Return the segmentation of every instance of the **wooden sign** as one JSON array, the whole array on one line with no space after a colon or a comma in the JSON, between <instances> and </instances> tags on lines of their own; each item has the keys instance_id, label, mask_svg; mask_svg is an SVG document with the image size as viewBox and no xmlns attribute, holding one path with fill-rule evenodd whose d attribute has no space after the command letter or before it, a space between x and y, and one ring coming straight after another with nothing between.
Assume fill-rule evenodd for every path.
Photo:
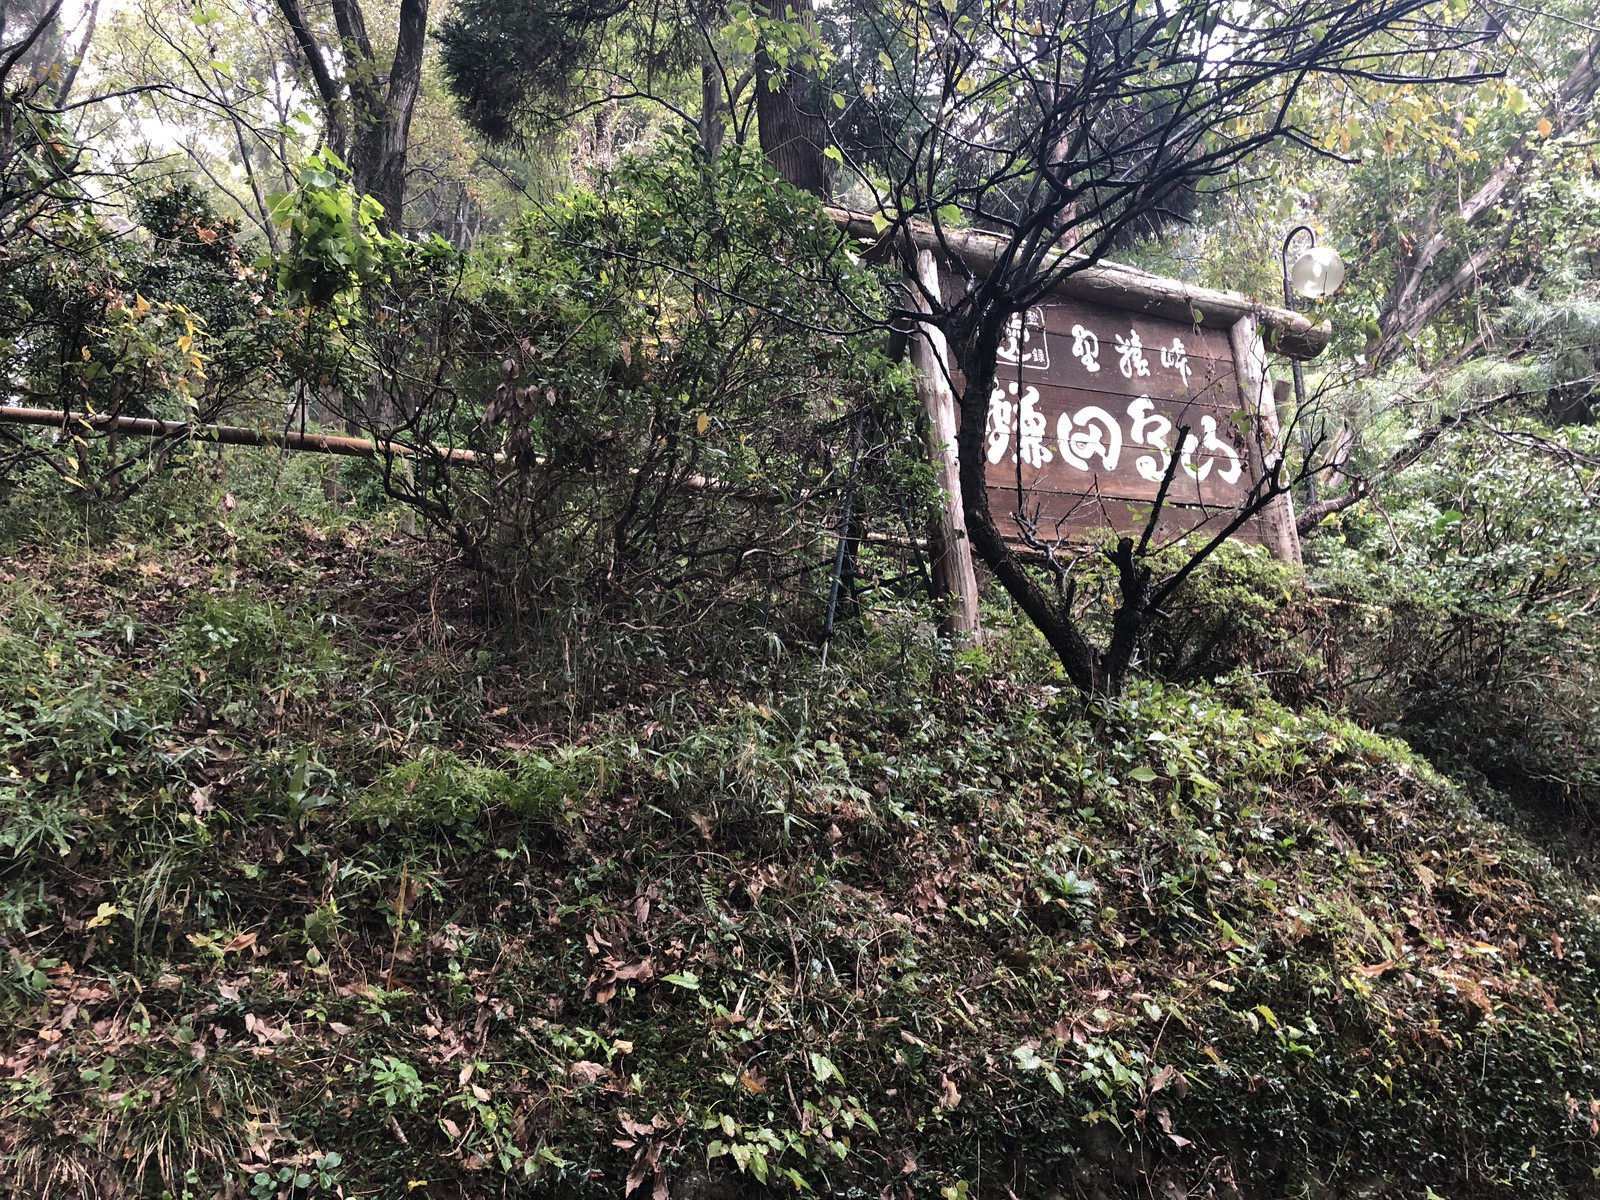
<instances>
[{"instance_id":1,"label":"wooden sign","mask_svg":"<svg viewBox=\"0 0 1600 1200\"><path fill-rule=\"evenodd\" d=\"M1002 346L997 379L988 401L987 474L992 509L1003 530L1020 514L1036 524L1040 539L1105 531L1138 532L1148 521L1163 480L1173 468L1158 532L1164 535L1223 525L1244 500L1259 473L1266 439L1259 415L1246 406L1229 331L1070 300L1036 306L1014 320L1011 335ZM1239 530L1247 540L1262 540L1258 521Z\"/></svg>"},{"instance_id":2,"label":"wooden sign","mask_svg":"<svg viewBox=\"0 0 1600 1200\"><path fill-rule=\"evenodd\" d=\"M991 515L1002 533L1027 544L1024 525L1031 525L1035 542L1099 540L1109 531L1136 535L1148 527L1166 470L1174 472L1155 529L1157 545L1191 532L1211 535L1227 528L1281 449L1265 348L1307 360L1325 349L1332 330L1290 310L1270 308L1238 293L1210 290L1109 262L1085 263L1064 275L1047 301L1014 319L987 406L985 469ZM978 634L978 591L959 483L956 388L965 389L941 332L930 322L921 322L911 342L935 475L946 502L929 542L936 591L959 602L948 614L951 631ZM830 208L839 229L860 241L870 259L910 250L909 301L928 314L926 299L960 286L940 265L959 258L964 276L992 269L1011 254L1006 238L976 230L934 228L914 222L887 235L878 216ZM1290 499L1280 494L1232 535L1263 544L1280 558L1298 562L1300 551Z\"/></svg>"}]
</instances>

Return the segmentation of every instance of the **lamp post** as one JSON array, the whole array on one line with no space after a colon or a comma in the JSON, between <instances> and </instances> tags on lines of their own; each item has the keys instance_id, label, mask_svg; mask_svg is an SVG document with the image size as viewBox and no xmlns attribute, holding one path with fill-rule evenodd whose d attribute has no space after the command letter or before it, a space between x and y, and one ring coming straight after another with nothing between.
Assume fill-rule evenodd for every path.
<instances>
[{"instance_id":1,"label":"lamp post","mask_svg":"<svg viewBox=\"0 0 1600 1200\"><path fill-rule=\"evenodd\" d=\"M1283 242L1280 255L1285 306L1294 310L1296 294L1313 299L1335 294L1342 285L1346 269L1342 260L1331 248L1318 245L1315 232L1310 226L1302 224L1290 230ZM1309 455L1315 440L1305 416L1305 387L1302 367L1299 359L1291 359L1291 367L1297 411L1295 420L1299 423L1303 450ZM1303 234L1309 238L1309 244L1291 266L1289 255L1294 241ZM1315 474L1308 471L1306 477L1306 502L1313 505L1317 499Z\"/></svg>"}]
</instances>

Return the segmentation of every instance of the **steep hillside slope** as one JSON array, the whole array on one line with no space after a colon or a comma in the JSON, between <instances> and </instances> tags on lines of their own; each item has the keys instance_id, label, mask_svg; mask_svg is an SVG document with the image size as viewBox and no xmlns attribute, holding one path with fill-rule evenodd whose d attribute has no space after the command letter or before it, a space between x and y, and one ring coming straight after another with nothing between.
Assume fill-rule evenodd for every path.
<instances>
[{"instance_id":1,"label":"steep hillside slope","mask_svg":"<svg viewBox=\"0 0 1600 1200\"><path fill-rule=\"evenodd\" d=\"M366 534L224 515L209 525L108 545L11 544L0 559L0 1178L25 1196L704 1196L810 1191L820 1195L1565 1197L1600 1194L1599 902L1398 746L1334 719L1213 692L1141 689L1111 712L1084 713L1021 633L954 657L908 616L882 615L833 646L826 667L803 647L747 658L740 632L721 663L663 661L640 633L608 668L571 634L531 660L512 657L478 626L470 585Z\"/></svg>"}]
</instances>

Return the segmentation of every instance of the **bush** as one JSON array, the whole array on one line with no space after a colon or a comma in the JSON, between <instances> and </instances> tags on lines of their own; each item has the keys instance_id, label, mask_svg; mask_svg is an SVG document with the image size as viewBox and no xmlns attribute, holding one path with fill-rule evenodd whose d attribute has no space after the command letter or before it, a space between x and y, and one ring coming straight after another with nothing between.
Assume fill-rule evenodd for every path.
<instances>
[{"instance_id":1,"label":"bush","mask_svg":"<svg viewBox=\"0 0 1600 1200\"><path fill-rule=\"evenodd\" d=\"M1476 772L1516 800L1576 806L1591 817L1600 815L1600 607L1600 516L1592 492L1592 462L1600 447L1600 429L1577 427L1550 430L1530 422L1494 431L1468 431L1447 439L1434 460L1409 472L1386 502L1386 515L1364 508L1344 517L1341 537L1319 537L1318 585L1336 625L1335 674L1360 716L1403 735L1448 768Z\"/></svg>"},{"instance_id":2,"label":"bush","mask_svg":"<svg viewBox=\"0 0 1600 1200\"><path fill-rule=\"evenodd\" d=\"M876 333L852 333L856 312L882 310L877 281L838 256L834 227L817 204L776 182L760 154L737 146L710 160L690 141L674 141L653 158L623 166L600 193L577 192L521 220L504 243L467 256L439 245L394 249L383 271L370 272L356 312L346 307L331 316L320 360L302 365L302 374L334 378L354 421L383 439L416 448L381 462L383 487L456 544L469 564L488 575L504 605L526 619L583 603L675 630L733 606L760 613L820 576L827 558L814 544L848 486L854 511L916 509L926 472L914 441L909 386L882 356ZM860 420L867 420L859 462L852 450Z\"/></svg>"},{"instance_id":3,"label":"bush","mask_svg":"<svg viewBox=\"0 0 1600 1200\"><path fill-rule=\"evenodd\" d=\"M267 302L268 281L251 265L252 251L241 242L236 221L219 215L199 188L184 184L146 192L133 206L142 228L123 234L86 208L60 214L50 233L51 252L30 254L9 265L0 292L0 375L8 403L106 415L204 422L255 420L277 392L286 324ZM60 431L0 426L0 473L7 481L36 466L51 469L79 498L121 500L158 475L190 444L185 439L100 436L76 425Z\"/></svg>"}]
</instances>

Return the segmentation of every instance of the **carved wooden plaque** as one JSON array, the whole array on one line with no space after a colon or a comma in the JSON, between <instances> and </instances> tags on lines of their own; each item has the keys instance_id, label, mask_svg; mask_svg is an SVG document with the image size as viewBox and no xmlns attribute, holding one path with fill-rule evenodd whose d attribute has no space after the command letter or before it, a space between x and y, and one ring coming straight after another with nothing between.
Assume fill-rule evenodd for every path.
<instances>
[{"instance_id":1,"label":"carved wooden plaque","mask_svg":"<svg viewBox=\"0 0 1600 1200\"><path fill-rule=\"evenodd\" d=\"M1261 472L1257 420L1244 408L1228 331L1061 299L1036 307L1014 321L1012 335L1001 348L997 380L988 404L987 473L992 511L1003 533L1020 535L1016 514L1035 523L1040 540L1105 530L1136 533L1145 526L1169 464L1178 458L1157 532L1164 537L1198 528L1217 529L1226 524ZM1235 536L1258 541L1261 531L1253 520Z\"/></svg>"}]
</instances>

